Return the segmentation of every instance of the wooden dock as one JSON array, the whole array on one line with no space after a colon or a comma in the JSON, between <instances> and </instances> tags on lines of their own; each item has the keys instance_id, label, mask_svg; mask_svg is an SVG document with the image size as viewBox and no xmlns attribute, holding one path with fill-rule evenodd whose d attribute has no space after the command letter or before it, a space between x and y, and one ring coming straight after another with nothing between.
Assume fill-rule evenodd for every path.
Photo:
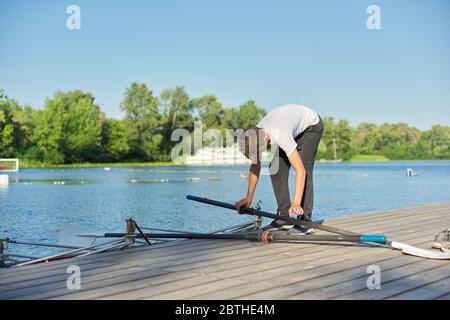
<instances>
[{"instance_id":1,"label":"wooden dock","mask_svg":"<svg viewBox=\"0 0 450 320\"><path fill-rule=\"evenodd\" d=\"M272 243L268 245L238 240L186 240L149 247L143 247L26 267L0 270L0 299L445 299L450 300L450 261L429 260L405 255L398 251L379 246L306 243ZM349 216L325 221L328 225L363 233L386 234L392 239L428 249L436 233L450 227L450 203L446 203L379 213ZM66 272L68 265L78 265L81 270L81 290L67 290L66 281L69 276ZM377 265L381 271L381 289L368 290L367 285L367 267Z\"/></svg>"}]
</instances>

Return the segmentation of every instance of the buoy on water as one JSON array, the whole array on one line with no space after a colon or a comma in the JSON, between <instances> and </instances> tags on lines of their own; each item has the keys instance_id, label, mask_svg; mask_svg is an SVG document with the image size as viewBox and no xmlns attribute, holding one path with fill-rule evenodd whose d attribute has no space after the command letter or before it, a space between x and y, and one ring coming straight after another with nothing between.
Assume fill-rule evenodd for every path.
<instances>
[{"instance_id":1,"label":"buoy on water","mask_svg":"<svg viewBox=\"0 0 450 320\"><path fill-rule=\"evenodd\" d=\"M406 174L408 177L412 177L417 175L415 171L411 168L407 168L406 170Z\"/></svg>"}]
</instances>

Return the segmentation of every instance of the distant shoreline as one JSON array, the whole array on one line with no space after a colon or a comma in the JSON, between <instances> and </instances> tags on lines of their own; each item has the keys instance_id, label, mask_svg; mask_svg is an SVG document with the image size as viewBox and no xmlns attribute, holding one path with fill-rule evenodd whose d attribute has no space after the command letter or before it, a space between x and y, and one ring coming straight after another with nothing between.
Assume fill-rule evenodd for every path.
<instances>
[{"instance_id":1,"label":"distant shoreline","mask_svg":"<svg viewBox=\"0 0 450 320\"><path fill-rule=\"evenodd\" d=\"M65 164L58 164L36 163L28 163L25 161L19 165L21 169L55 169L62 168L60 169L69 168L96 168L119 167L190 167L215 166L223 166L221 165L195 165L177 164L170 162L135 162L113 163L87 163ZM376 163L399 162L410 162L433 161L439 162L440 161L449 161L450 159L439 160L433 159L420 159L398 160L386 160L378 161L371 158L366 159L357 159L361 161L352 160L339 162L337 163L333 162L319 161L321 160L316 161L316 164L325 165L333 165L341 163L347 164L352 163Z\"/></svg>"},{"instance_id":2,"label":"distant shoreline","mask_svg":"<svg viewBox=\"0 0 450 320\"><path fill-rule=\"evenodd\" d=\"M65 164L59 164L37 163L28 163L25 161L19 165L21 169L38 169L43 168L41 169L52 168L85 168L108 167L145 167L168 166L180 166L179 164L175 164L171 162L135 162L113 163L87 163Z\"/></svg>"}]
</instances>

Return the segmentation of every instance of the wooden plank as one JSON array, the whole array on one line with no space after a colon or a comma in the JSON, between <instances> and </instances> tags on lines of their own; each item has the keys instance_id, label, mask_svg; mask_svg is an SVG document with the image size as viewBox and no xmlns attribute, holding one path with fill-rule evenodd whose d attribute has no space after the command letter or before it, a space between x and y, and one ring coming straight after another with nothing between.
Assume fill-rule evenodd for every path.
<instances>
[{"instance_id":1,"label":"wooden plank","mask_svg":"<svg viewBox=\"0 0 450 320\"><path fill-rule=\"evenodd\" d=\"M353 225L361 222L365 223L366 222L379 221L384 220L388 218L393 218L409 216L413 214L424 212L431 214L447 210L450 203L440 206L427 209L420 207L409 208L407 209L382 212L378 212L366 214L361 214L339 217L329 220L334 222L332 223L338 224Z\"/></svg>"},{"instance_id":2,"label":"wooden plank","mask_svg":"<svg viewBox=\"0 0 450 320\"><path fill-rule=\"evenodd\" d=\"M114 253L114 257L116 257L120 256L120 253ZM64 265L65 266L69 265L69 262L62 262ZM95 259L97 257L95 256L91 256L91 259ZM220 244L216 244L217 248L218 247L222 244L218 243ZM77 264L83 265L81 263L77 262ZM70 264L74 262L70 261ZM54 264L51 265L56 267L56 265L52 265ZM430 217L428 214L427 217ZM134 259L136 258L134 257L133 257ZM199 247L198 249L200 249ZM46 270L48 270L47 268ZM1 280L0 282L1 284ZM186 244L187 246L187 243Z\"/></svg>"},{"instance_id":3,"label":"wooden plank","mask_svg":"<svg viewBox=\"0 0 450 320\"><path fill-rule=\"evenodd\" d=\"M265 272L260 272L256 273L257 276L261 275L261 278L257 280L263 280L264 277L268 277L271 275L265 274L263 273ZM428 244L429 238L430 237L424 237L423 240L427 241ZM287 264L286 263L286 268L290 268L291 266ZM392 254L397 255L398 255L398 252L395 252ZM253 296L249 297L247 298L256 298ZM337 270L341 270L341 268L336 268ZM227 296L227 298L232 298L229 296ZM294 279L290 279L291 282ZM253 288L253 286L250 286L250 288ZM205 298L207 297L203 297L201 298ZM334 255L333 258L334 260ZM348 258L347 256L346 259ZM401 240L403 240L402 238ZM412 244L414 244L413 242ZM332 261L331 263L333 263ZM277 280L279 280L278 278Z\"/></svg>"},{"instance_id":4,"label":"wooden plank","mask_svg":"<svg viewBox=\"0 0 450 320\"><path fill-rule=\"evenodd\" d=\"M157 269L146 269L133 272L114 272L101 274L101 279L97 278L93 279L89 276L82 275L81 282L81 288L75 292L83 294L82 293L89 290L100 287L105 287L116 284L125 283L132 281L138 281L141 279L146 279L157 276L166 275L171 272ZM43 296L59 296L72 293L76 290L68 290L66 283L67 276L63 281L55 282L50 286L37 286L10 291L2 295L1 299L33 299L33 297L40 298Z\"/></svg>"},{"instance_id":5,"label":"wooden plank","mask_svg":"<svg viewBox=\"0 0 450 320\"><path fill-rule=\"evenodd\" d=\"M16 281L24 281L24 279L38 275L42 277L51 271L58 273L61 269L65 269L70 265L75 264L81 267L100 261L111 264L116 263L123 263L129 261L136 260L140 253L136 253L132 256L127 256L126 261L122 255L120 260L116 255L116 252L114 252L95 256L96 255L89 256L89 259L81 258L68 259L63 262L56 264L50 263L45 266L36 265L36 269L27 270L26 272L20 272L21 270L17 268L7 270L9 273L8 277L0 276L0 284L10 283ZM213 240L206 244L198 247L193 246L188 248L181 247L168 249L170 252L163 252L159 251L155 253L152 250L151 257L162 258L166 257L174 260L178 259L180 252L187 253L196 253L203 249L208 249L214 251L220 252L223 250L227 250L230 248L233 250L237 250L240 248L233 246L236 245L230 242ZM255 245L246 241L239 244L242 246L248 246ZM141 254L146 257L150 251L147 251Z\"/></svg>"},{"instance_id":6,"label":"wooden plank","mask_svg":"<svg viewBox=\"0 0 450 320\"><path fill-rule=\"evenodd\" d=\"M193 287L190 287L182 289L178 289L177 287L173 287L172 289L167 292L150 297L150 299L185 299L190 296L193 295L203 294L219 290L223 290L230 287L242 284L247 282L239 280L233 279L224 279L220 280Z\"/></svg>"},{"instance_id":7,"label":"wooden plank","mask_svg":"<svg viewBox=\"0 0 450 320\"><path fill-rule=\"evenodd\" d=\"M172 246L184 246L189 247L195 245L199 243L208 245L207 240L188 240L192 242L189 244L184 241L179 241L178 244L171 243L161 244L157 246L153 246L151 250L163 249ZM113 253L115 257L118 257L129 253L133 253L139 251L145 251L149 250L148 248L144 246L145 247L115 252ZM366 216L373 216L380 220L385 221L384 213L372 214L359 215L355 217L357 218L366 219L366 223L370 221ZM16 273L22 272L24 270L37 270L41 268L47 269L47 267L43 264L37 266L33 266L23 267L19 269L16 269ZM51 265L56 267L58 264L62 264L66 265L66 261L60 261L58 262L52 262ZM84 260L90 261L88 260L92 259L97 259L98 256L90 256ZM349 218L339 218L333 221L339 222L341 220L345 221ZM407 209L408 215L409 217L412 210L416 210L421 207L414 209ZM427 218L432 218L432 212L427 212ZM333 223L332 226L339 226L339 224ZM3 270L0 270L0 277ZM445 208L441 208L441 211L447 208L443 207ZM100 255L104 258L106 254L104 255ZM392 213L388 212L391 216ZM394 210L393 214L395 214ZM351 226L351 224L348 225Z\"/></svg>"},{"instance_id":8,"label":"wooden plank","mask_svg":"<svg viewBox=\"0 0 450 320\"><path fill-rule=\"evenodd\" d=\"M144 288L149 294L158 295L162 290L166 291L179 290L184 288L191 287L214 282L217 280L206 275L200 276L195 276L191 273L176 273L177 277L173 277L173 275L148 279L141 279L138 281L132 281L122 284L91 290L85 293L77 293L55 297L58 299L65 299L69 300L82 298L83 299L100 299L106 297L109 299L137 299L142 298L140 290ZM175 282L170 280L175 279Z\"/></svg>"},{"instance_id":9,"label":"wooden plank","mask_svg":"<svg viewBox=\"0 0 450 320\"><path fill-rule=\"evenodd\" d=\"M281 254L282 253L290 254L291 250L293 255L302 254L306 254L312 251L317 251L317 244L303 244L300 246L297 244L289 243L291 244L285 244L282 246L278 246L273 250L268 250L264 253L272 253L274 251ZM207 260L198 262L194 265L183 263L175 264L168 268L174 271L184 270L194 268L198 268L204 266L210 267L215 265L216 263L211 264L211 261ZM408 232L404 234L417 234L416 230L421 232L428 231L427 235L428 234L432 234L436 227L427 228L427 226L417 222L416 226L410 226L413 228L413 232ZM227 262L225 263L230 263L237 260L220 260L217 264ZM398 236L404 233L397 232L395 233L390 234L394 236L399 240ZM241 253L247 258L253 258L253 256L247 257L248 251L246 251ZM320 250L329 248L326 245L322 245ZM258 248L259 249L258 253L263 252L260 250L264 250L264 246L262 249ZM290 248L293 246L299 246L299 248ZM431 241L432 237L427 237ZM272 243L269 247L274 245ZM409 227L408 230L412 230ZM280 243L277 244L280 245Z\"/></svg>"},{"instance_id":10,"label":"wooden plank","mask_svg":"<svg viewBox=\"0 0 450 320\"><path fill-rule=\"evenodd\" d=\"M310 290L317 287L316 281L318 280L321 285L333 284L337 281L341 280L341 277L353 278L360 268L365 270L368 265L375 262L379 262L392 259L401 259L396 262L402 264L408 263L404 256L396 257L394 253L384 256L380 258L379 254L372 251L358 257L358 259L351 259L351 256L347 255L342 259L338 259L334 256L321 259L316 264L312 263L301 263L290 265L272 270L272 269L255 273L251 278L251 285L234 287L225 292L220 291L210 295L208 299L235 299L239 298L248 299L272 299L274 296L278 298L304 290ZM195 296L195 299L207 299L207 296ZM341 273L336 277L337 272ZM335 279L339 276L339 280Z\"/></svg>"},{"instance_id":11,"label":"wooden plank","mask_svg":"<svg viewBox=\"0 0 450 320\"><path fill-rule=\"evenodd\" d=\"M216 242L204 240L200 243L196 240L187 240L181 245L171 247L173 246L165 246L164 244L151 247L137 248L128 248L127 250L110 252L83 257L79 257L46 263L15 268L7 269L2 269L3 273L0 273L0 284L5 283L2 281L9 281L12 271L15 276L37 273L41 274L43 271L56 270L67 267L68 265L75 264L82 266L93 262L104 261L110 261L114 260L124 261L128 254L131 254L135 256L140 253L146 254L150 250L156 252L155 256L168 256L173 252L177 252L181 250L187 252L199 250L210 247L218 250L222 247L225 248L234 244L227 242ZM8 274L8 277L3 277L3 274Z\"/></svg>"},{"instance_id":12,"label":"wooden plank","mask_svg":"<svg viewBox=\"0 0 450 320\"><path fill-rule=\"evenodd\" d=\"M439 299L442 297L444 297L450 293L450 277L443 280L440 280L436 282L430 283L418 288L405 292L401 294L390 297L389 299L394 300L405 300L428 299Z\"/></svg>"},{"instance_id":13,"label":"wooden plank","mask_svg":"<svg viewBox=\"0 0 450 320\"><path fill-rule=\"evenodd\" d=\"M15 289L23 287L28 287L41 284L48 285L54 282L63 281L64 277L68 276L64 274L66 269L65 267L40 274L38 278L34 277L23 277L11 279L8 283L2 285L1 290L2 291L13 288ZM131 270L134 268L140 267L143 265L142 261L133 259L120 263L113 263L109 268L107 264L100 267L97 266L93 269L88 267L82 266L81 270L85 276L85 270L89 274L94 273L90 271L92 271L100 273L111 272L114 270L126 270L124 271ZM158 261L158 257L152 261L148 261L144 264L149 266L155 267L154 261ZM170 264L170 261L166 261L162 260L168 264ZM214 248L210 249L214 251ZM237 251L240 248L236 248Z\"/></svg>"},{"instance_id":14,"label":"wooden plank","mask_svg":"<svg viewBox=\"0 0 450 320\"><path fill-rule=\"evenodd\" d=\"M392 297L404 294L430 296L432 292L439 292L432 297L445 299L446 277L436 280L438 269L447 266L425 260L407 256L399 256L397 252L379 247L369 250L361 246L304 244L273 243L269 246L243 241L188 241L169 243L151 248L140 248L67 261L26 268L11 276L11 270L0 271L0 287L0 297L19 298L53 298L64 299L117 298L184 299L212 297L240 298L254 295L258 298L266 296L270 299L283 297L294 298L308 293L316 297L321 294L329 298L339 297L327 292L331 287L346 288L352 283L366 279L365 268L368 263L383 264L386 268L382 273L389 281L382 283L383 287L405 278L426 275L422 285L413 287L402 286L406 291L389 292ZM433 234L448 224L450 203L348 217L327 221L327 225L369 233L379 232L387 233L397 240L425 244L431 242ZM68 274L61 274L61 270L75 261L81 262L86 282L82 292L72 292L62 287ZM344 295L361 294L368 289L360 287L359 291L342 291ZM427 216L426 220L413 219L419 213ZM286 268L293 272L286 275ZM283 290L284 296L277 292Z\"/></svg>"},{"instance_id":15,"label":"wooden plank","mask_svg":"<svg viewBox=\"0 0 450 320\"><path fill-rule=\"evenodd\" d=\"M394 218L398 217L411 216L417 213L424 213L422 212L431 213L442 212L448 209L450 203L446 203L436 206L426 207L419 207L407 208L399 210L395 210L382 212L367 213L363 214L347 215L346 216L329 219L328 221L332 221L334 224L341 225L347 225L351 226L355 224L355 223L373 221L378 221L389 218Z\"/></svg>"},{"instance_id":16,"label":"wooden plank","mask_svg":"<svg viewBox=\"0 0 450 320\"><path fill-rule=\"evenodd\" d=\"M379 252L367 250L362 253L353 251L349 254L334 254L318 258L310 262L299 260L292 264L286 264L281 267L258 272L251 276L252 284L248 286L243 286L232 288L225 293L215 293L215 297L210 298L227 299L234 299L238 298L249 299L270 299L273 297L279 297L297 293L302 290L304 282L310 279L311 284L310 289L321 285L326 285L326 282L322 281L326 276L330 277L331 284L345 279L344 274L335 275L339 272L350 270L347 277L355 277L355 273L352 269L360 267L365 271L367 266L375 262L379 262L395 258L400 258L399 263L407 264L418 259L407 256L398 256L398 252L391 251L386 253L381 256ZM287 275L286 270L291 270ZM207 298L203 296L197 298Z\"/></svg>"},{"instance_id":17,"label":"wooden plank","mask_svg":"<svg viewBox=\"0 0 450 320\"><path fill-rule=\"evenodd\" d=\"M450 202L443 202L441 203L421 205L418 205L411 207L398 208L394 209L387 210L380 212L374 211L376 212L360 213L356 213L334 218L333 220L339 221L340 220L350 219L364 217L371 217L381 215L386 215L394 213L398 213L400 214L409 212L412 210L430 211L435 209L438 208L444 208L449 206Z\"/></svg>"},{"instance_id":18,"label":"wooden plank","mask_svg":"<svg viewBox=\"0 0 450 320\"><path fill-rule=\"evenodd\" d=\"M182 265L186 266L185 265L185 263L186 261L180 259L184 257L182 257L175 255L176 256L176 260L180 260L179 259L182 261ZM132 262L140 262L138 261L140 260L135 257L133 257ZM217 246L213 246L214 250L214 252L217 251L221 252L220 251L218 248L216 249ZM240 248L234 248L230 246L226 247L231 249L236 250ZM240 252L236 252L235 255L240 254ZM8 279L7 281L12 281L12 279ZM42 276L42 273L39 275ZM22 280L23 283L23 279L19 279ZM246 252L242 253L245 254L245 253ZM147 262L149 262L148 260ZM153 262L155 262L154 260Z\"/></svg>"},{"instance_id":19,"label":"wooden plank","mask_svg":"<svg viewBox=\"0 0 450 320\"><path fill-rule=\"evenodd\" d=\"M322 283L318 283L317 280L310 284L315 290L297 290L298 294L284 296L290 299L316 299L316 297L320 299L331 299L340 297L353 292L368 290L366 281L368 277L367 270L368 264L362 268L358 268L350 272L351 275L339 272L335 276L334 281L330 281L329 285ZM381 270L381 285L383 289L385 284L398 278L403 275L407 276L415 273L432 269L437 266L436 261L417 258L407 256L403 256L396 259L392 259L378 262L376 261L372 264L379 266ZM409 264L404 262L409 260Z\"/></svg>"},{"instance_id":20,"label":"wooden plank","mask_svg":"<svg viewBox=\"0 0 450 320\"><path fill-rule=\"evenodd\" d=\"M392 296L400 294L404 292L409 291L427 284L433 282L446 279L449 274L449 263L444 263L437 267L424 271L423 269L419 269L411 275L405 277L401 270L390 270L381 276L392 278L397 280L382 284L381 290L367 290L367 287L356 292L337 297L337 299L386 299Z\"/></svg>"},{"instance_id":21,"label":"wooden plank","mask_svg":"<svg viewBox=\"0 0 450 320\"><path fill-rule=\"evenodd\" d=\"M248 281L248 275L252 275L249 277L253 279L253 275L258 275L264 273L259 269L254 267L250 267L249 274L241 277L236 278L233 273L237 271L239 275L245 272L245 268L235 269L230 270L231 274L224 273L214 274L209 274L210 276L225 277L228 279L240 279ZM279 275L286 275L286 267L293 272L298 272L299 270L295 270L295 266L299 263L296 261L292 266L286 263L276 261L280 263L283 267L282 273ZM186 295L182 295L178 296L178 299L182 299L191 298L187 294L195 293L194 291L192 292L186 291ZM332 264L336 261L336 257L332 257L330 260L330 264ZM290 281L294 280L290 275ZM266 278L267 274L262 277ZM321 265L320 261L317 265ZM269 268L269 272L273 268ZM318 260L317 258L313 260ZM300 270L302 272L304 270ZM247 285L250 286L252 285Z\"/></svg>"},{"instance_id":22,"label":"wooden plank","mask_svg":"<svg viewBox=\"0 0 450 320\"><path fill-rule=\"evenodd\" d=\"M275 266L268 264L262 264L248 267L248 262L244 262L246 267L227 269L230 273L238 273L233 275L222 272L218 273L210 274L201 272L201 279L205 276L211 277L215 279L220 279L225 278L230 279L234 276L248 277L248 275L258 274L262 272L262 270L270 270ZM315 255L311 254L299 257L294 257L290 258L292 265L298 265L301 260L311 261L315 260L319 261L319 256L321 255L328 258L331 264L335 263L337 259L346 259L346 256L342 253L344 252L336 251L331 253L334 255L331 257L328 252L319 252ZM133 293L133 298L139 299L140 298L146 298L150 297L153 291L148 291L143 282L143 288L134 292ZM285 259L281 260L277 260L272 263L276 264L280 264L282 268L290 266ZM163 293L165 289L161 287L158 292ZM351 246L350 248L343 248L342 250L347 249L347 251L352 250ZM183 288L184 287L180 284L176 286L179 288ZM123 298L120 292L117 298ZM321 262L317 262L318 264Z\"/></svg>"},{"instance_id":23,"label":"wooden plank","mask_svg":"<svg viewBox=\"0 0 450 320\"><path fill-rule=\"evenodd\" d=\"M182 273L176 273L168 272L161 269L159 274L152 275L152 277L148 277L144 272L138 272L133 274L133 278L130 278L125 281L119 281L115 283L109 283L106 281L101 280L95 283L95 285L84 288L82 292L78 291L68 292L51 291L54 289L47 290L48 288L43 292L34 293L29 295L28 294L20 297L22 299L89 299L100 298L110 292L115 288L122 288L122 292L132 291L138 288L141 288L144 283L147 286L156 285L160 283L167 283L179 280L192 278L195 274L186 272ZM124 276L130 275L128 272Z\"/></svg>"}]
</instances>

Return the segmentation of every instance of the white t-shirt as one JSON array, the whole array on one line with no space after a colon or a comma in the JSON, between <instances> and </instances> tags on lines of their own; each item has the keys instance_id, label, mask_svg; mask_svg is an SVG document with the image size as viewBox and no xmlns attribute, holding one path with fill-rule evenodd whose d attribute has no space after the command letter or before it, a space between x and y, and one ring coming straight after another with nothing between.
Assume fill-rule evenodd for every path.
<instances>
[{"instance_id":1,"label":"white t-shirt","mask_svg":"<svg viewBox=\"0 0 450 320\"><path fill-rule=\"evenodd\" d=\"M258 123L256 127L266 129L270 136L271 143L276 144L285 152L287 156L290 156L297 146L297 144L294 139L296 137L304 131L310 126L318 124L320 120L319 115L313 110L302 105L288 104L276 108L272 110Z\"/></svg>"}]
</instances>

